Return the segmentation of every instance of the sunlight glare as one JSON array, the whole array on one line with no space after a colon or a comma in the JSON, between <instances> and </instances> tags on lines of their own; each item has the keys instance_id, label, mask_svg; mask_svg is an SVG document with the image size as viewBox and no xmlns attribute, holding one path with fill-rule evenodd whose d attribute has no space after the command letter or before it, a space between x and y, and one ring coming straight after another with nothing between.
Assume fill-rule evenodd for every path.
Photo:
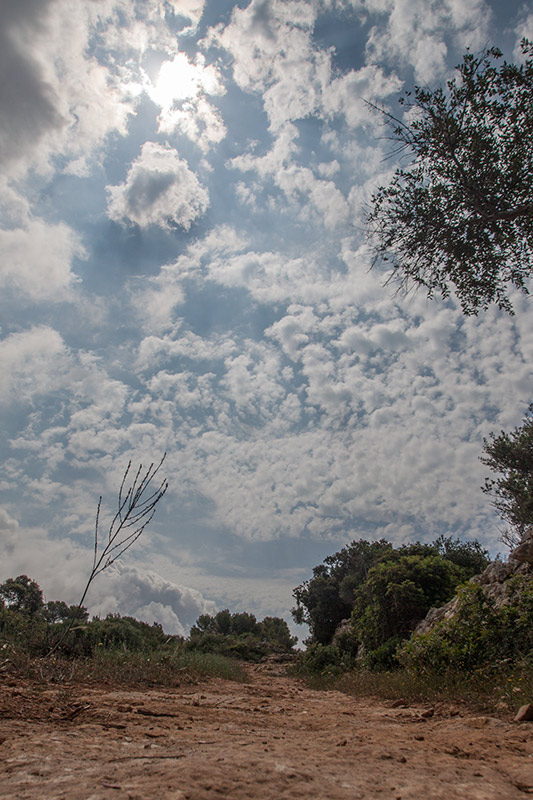
<instances>
[{"instance_id":1,"label":"sunlight glare","mask_svg":"<svg viewBox=\"0 0 533 800\"><path fill-rule=\"evenodd\" d=\"M165 61L161 66L157 80L148 90L151 99L159 105L163 114L170 112L176 102L195 99L202 93L212 94L221 92L217 72L211 67L206 67L201 63L191 64L185 54L179 53L170 61Z\"/></svg>"}]
</instances>

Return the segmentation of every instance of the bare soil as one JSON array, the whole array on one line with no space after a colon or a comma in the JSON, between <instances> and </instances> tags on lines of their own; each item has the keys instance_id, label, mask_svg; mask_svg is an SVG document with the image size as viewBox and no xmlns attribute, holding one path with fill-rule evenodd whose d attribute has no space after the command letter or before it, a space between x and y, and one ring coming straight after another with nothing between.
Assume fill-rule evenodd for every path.
<instances>
[{"instance_id":1,"label":"bare soil","mask_svg":"<svg viewBox=\"0 0 533 800\"><path fill-rule=\"evenodd\" d=\"M67 798L71 800L148 800L279 799L378 800L514 800L533 793L533 725L465 711L459 707L402 705L372 698L357 699L334 691L312 691L274 665L249 666L250 682L245 684L216 680L166 689L122 689L73 685L43 686L4 678L0 683L0 798Z\"/></svg>"}]
</instances>

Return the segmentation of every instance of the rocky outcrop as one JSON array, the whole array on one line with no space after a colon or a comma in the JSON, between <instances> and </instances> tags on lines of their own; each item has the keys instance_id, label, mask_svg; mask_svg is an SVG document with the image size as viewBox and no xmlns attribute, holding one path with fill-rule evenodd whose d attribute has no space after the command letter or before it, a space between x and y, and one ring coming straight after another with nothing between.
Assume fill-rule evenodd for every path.
<instances>
[{"instance_id":1,"label":"rocky outcrop","mask_svg":"<svg viewBox=\"0 0 533 800\"><path fill-rule=\"evenodd\" d=\"M511 592L508 582L510 578L516 575L533 574L533 530L530 529L522 543L511 552L507 562L497 561L492 562L482 573L470 579L469 583L475 583L482 587L484 594L494 602L497 609L509 601ZM460 601L460 597L456 596L442 607L430 609L427 615L416 627L413 635L426 633L437 623L452 618L455 614Z\"/></svg>"},{"instance_id":2,"label":"rocky outcrop","mask_svg":"<svg viewBox=\"0 0 533 800\"><path fill-rule=\"evenodd\" d=\"M527 563L533 566L533 530L529 529L528 535L524 539L520 545L511 552L510 559L518 562L519 563Z\"/></svg>"}]
</instances>

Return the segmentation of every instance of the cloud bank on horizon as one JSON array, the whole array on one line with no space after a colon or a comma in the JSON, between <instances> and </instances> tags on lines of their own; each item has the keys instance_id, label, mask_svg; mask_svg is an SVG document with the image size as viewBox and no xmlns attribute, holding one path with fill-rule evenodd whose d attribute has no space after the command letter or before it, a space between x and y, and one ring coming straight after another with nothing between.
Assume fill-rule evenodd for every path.
<instances>
[{"instance_id":1,"label":"cloud bank on horizon","mask_svg":"<svg viewBox=\"0 0 533 800\"><path fill-rule=\"evenodd\" d=\"M368 102L396 110L399 93L414 82L435 85L448 80L465 50L496 44L512 59L521 36L533 37L533 17L525 4L490 0L275 0L29 0L7 0L0 11L0 66L7 79L0 89L0 252L2 459L0 482L0 580L24 572L39 581L49 597L75 602L89 563L96 497L102 492L110 510L127 461L150 463L166 451L170 489L157 516L125 563L95 585L89 603L93 613L121 612L161 622L169 632L185 633L199 614L221 607L287 616L292 590L321 559L354 538L432 539L441 534L476 538L496 552L499 523L480 488L485 472L479 460L484 435L518 425L531 397L533 334L527 297L516 296L514 318L492 309L478 318L464 318L454 300L428 302L421 294L394 295L383 284L387 274L370 268L364 232L365 202L395 168L381 118Z\"/></svg>"}]
</instances>

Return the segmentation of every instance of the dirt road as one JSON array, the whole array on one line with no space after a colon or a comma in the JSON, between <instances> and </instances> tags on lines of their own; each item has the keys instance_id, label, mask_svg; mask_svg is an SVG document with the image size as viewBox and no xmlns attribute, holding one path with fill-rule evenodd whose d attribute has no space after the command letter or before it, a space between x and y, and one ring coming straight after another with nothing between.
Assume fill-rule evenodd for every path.
<instances>
[{"instance_id":1,"label":"dirt road","mask_svg":"<svg viewBox=\"0 0 533 800\"><path fill-rule=\"evenodd\" d=\"M11 680L0 683L0 798L67 798L71 800L153 800L212 800L216 798L275 800L319 799L330 800L514 800L533 793L533 723L519 724L449 708L405 707L370 699L360 700L335 692L315 692L286 677L273 666L250 668L251 683L241 684L217 680L170 689L122 690L21 687Z\"/></svg>"}]
</instances>

